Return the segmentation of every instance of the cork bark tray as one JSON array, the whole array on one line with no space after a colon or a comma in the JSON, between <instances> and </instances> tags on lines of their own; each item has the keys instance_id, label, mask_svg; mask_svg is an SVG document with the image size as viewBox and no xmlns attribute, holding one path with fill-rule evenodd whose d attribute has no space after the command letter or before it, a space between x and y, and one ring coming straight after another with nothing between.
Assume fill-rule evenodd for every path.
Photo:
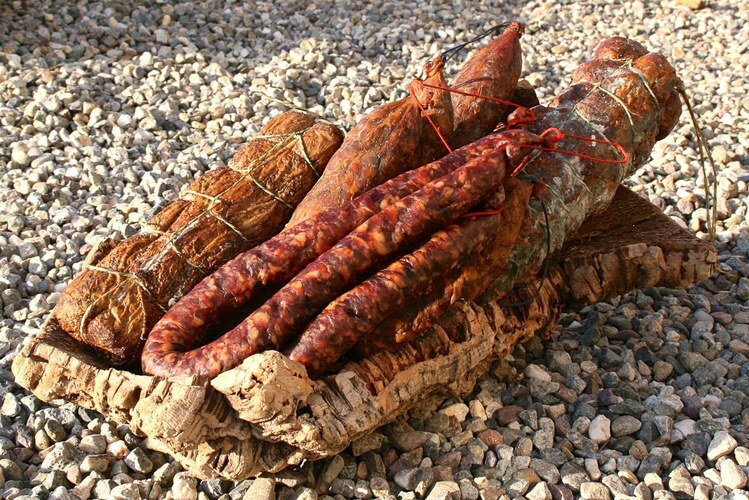
<instances>
[{"instance_id":1,"label":"cork bark tray","mask_svg":"<svg viewBox=\"0 0 749 500\"><path fill-rule=\"evenodd\" d=\"M189 378L158 378L110 368L61 330L54 320L47 320L40 334L27 342L13 363L16 381L44 400L63 399L102 413L116 421L130 424L132 431L147 437L149 447L170 453L197 477L221 477L236 480L341 452L351 443L418 406L422 408L450 396L467 394L493 361L511 351L517 343L552 330L560 311L616 296L636 288L656 286L686 287L709 276L718 260L715 249L678 226L655 207L622 186L607 211L590 218L551 261L546 279L528 283L514 292L522 300L540 285L534 300L525 306L507 307L496 301L456 303L435 327L418 340L362 361L348 363L336 374L317 380L309 379L303 366L272 350L250 357L240 366L202 385Z\"/></svg>"}]
</instances>

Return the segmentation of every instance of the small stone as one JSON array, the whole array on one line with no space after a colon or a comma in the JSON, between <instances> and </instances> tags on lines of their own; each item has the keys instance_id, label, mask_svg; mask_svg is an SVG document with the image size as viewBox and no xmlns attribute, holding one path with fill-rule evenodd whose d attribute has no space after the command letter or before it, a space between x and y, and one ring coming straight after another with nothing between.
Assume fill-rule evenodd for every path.
<instances>
[{"instance_id":1,"label":"small stone","mask_svg":"<svg viewBox=\"0 0 749 500\"><path fill-rule=\"evenodd\" d=\"M78 446L80 450L88 454L100 454L105 452L107 445L106 438L99 434L92 434L83 437L80 442Z\"/></svg>"},{"instance_id":2,"label":"small stone","mask_svg":"<svg viewBox=\"0 0 749 500\"><path fill-rule=\"evenodd\" d=\"M552 500L552 494L548 486L545 482L540 482L533 487L525 496L527 500Z\"/></svg>"},{"instance_id":3,"label":"small stone","mask_svg":"<svg viewBox=\"0 0 749 500\"><path fill-rule=\"evenodd\" d=\"M478 489L473 485L471 481L467 479L463 479L460 483L460 496L462 500L478 500L480 497L480 493Z\"/></svg>"},{"instance_id":4,"label":"small stone","mask_svg":"<svg viewBox=\"0 0 749 500\"><path fill-rule=\"evenodd\" d=\"M105 479L97 481L94 487L94 496L97 498L109 498L111 494L112 489L118 485L112 480ZM191 498L187 500L195 500L197 499Z\"/></svg>"},{"instance_id":5,"label":"small stone","mask_svg":"<svg viewBox=\"0 0 749 500\"><path fill-rule=\"evenodd\" d=\"M110 454L116 458L120 459L124 458L128 455L130 451L127 446L125 442L121 440L115 440L108 445L106 451Z\"/></svg>"},{"instance_id":6,"label":"small stone","mask_svg":"<svg viewBox=\"0 0 749 500\"><path fill-rule=\"evenodd\" d=\"M171 492L175 499L188 500L198 500L197 480L191 476L186 472L178 472L174 477ZM251 497L252 498L262 499L267 497Z\"/></svg>"},{"instance_id":7,"label":"small stone","mask_svg":"<svg viewBox=\"0 0 749 500\"><path fill-rule=\"evenodd\" d=\"M595 443L600 445L608 442L611 438L611 422L605 415L597 415L590 423L588 434L591 440Z\"/></svg>"},{"instance_id":8,"label":"small stone","mask_svg":"<svg viewBox=\"0 0 749 500\"><path fill-rule=\"evenodd\" d=\"M130 483L126 483L115 487L111 489L109 497L110 500L140 500L141 498L140 492L136 484Z\"/></svg>"},{"instance_id":9,"label":"small stone","mask_svg":"<svg viewBox=\"0 0 749 500\"><path fill-rule=\"evenodd\" d=\"M673 372L673 367L671 364L661 360L655 362L653 369L653 373L655 380L662 382L666 380L670 377Z\"/></svg>"},{"instance_id":10,"label":"small stone","mask_svg":"<svg viewBox=\"0 0 749 500\"><path fill-rule=\"evenodd\" d=\"M711 488L704 484L698 484L695 489L694 500L710 500Z\"/></svg>"},{"instance_id":11,"label":"small stone","mask_svg":"<svg viewBox=\"0 0 749 500\"><path fill-rule=\"evenodd\" d=\"M106 472L112 464L112 458L106 454L100 454L96 455L89 455L84 458L80 465L81 472L85 474L94 471L102 473Z\"/></svg>"},{"instance_id":12,"label":"small stone","mask_svg":"<svg viewBox=\"0 0 749 500\"><path fill-rule=\"evenodd\" d=\"M165 486L172 482L174 476L179 470L179 465L175 462L170 462L162 465L153 473L153 477L154 481L155 481L163 486Z\"/></svg>"},{"instance_id":13,"label":"small stone","mask_svg":"<svg viewBox=\"0 0 749 500\"><path fill-rule=\"evenodd\" d=\"M532 453L533 449L533 443L531 439L527 438L522 438L518 440L518 441L515 447L515 456L525 456L530 457Z\"/></svg>"},{"instance_id":14,"label":"small stone","mask_svg":"<svg viewBox=\"0 0 749 500\"><path fill-rule=\"evenodd\" d=\"M594 458L586 458L584 461L584 465L589 477L594 481L600 481L602 474L599 468L598 460Z\"/></svg>"},{"instance_id":15,"label":"small stone","mask_svg":"<svg viewBox=\"0 0 749 500\"><path fill-rule=\"evenodd\" d=\"M725 459L720 465L720 484L734 490L744 488L747 484L747 474L731 459Z\"/></svg>"},{"instance_id":16,"label":"small stone","mask_svg":"<svg viewBox=\"0 0 749 500\"><path fill-rule=\"evenodd\" d=\"M380 476L375 476L369 481L370 489L374 495L378 498L382 498L388 496L390 492L390 485L384 477ZM457 483L455 486L457 487Z\"/></svg>"},{"instance_id":17,"label":"small stone","mask_svg":"<svg viewBox=\"0 0 749 500\"><path fill-rule=\"evenodd\" d=\"M12 149L11 155L11 159L21 167L27 167L30 161L28 154L25 148L17 146Z\"/></svg>"},{"instance_id":18,"label":"small stone","mask_svg":"<svg viewBox=\"0 0 749 500\"><path fill-rule=\"evenodd\" d=\"M743 446L739 446L734 450L734 454L737 462L740 466L744 467L749 465L749 449Z\"/></svg>"},{"instance_id":19,"label":"small stone","mask_svg":"<svg viewBox=\"0 0 749 500\"><path fill-rule=\"evenodd\" d=\"M440 412L448 416L454 417L460 422L464 422L469 412L469 407L462 403L455 403L441 409Z\"/></svg>"},{"instance_id":20,"label":"small stone","mask_svg":"<svg viewBox=\"0 0 749 500\"><path fill-rule=\"evenodd\" d=\"M506 426L518 419L521 412L524 411L524 408L517 406L506 406L499 409L495 412L494 416L500 426Z\"/></svg>"},{"instance_id":21,"label":"small stone","mask_svg":"<svg viewBox=\"0 0 749 500\"><path fill-rule=\"evenodd\" d=\"M697 432L696 422L691 419L684 419L674 424L674 429L680 432L685 438L688 436Z\"/></svg>"},{"instance_id":22,"label":"small stone","mask_svg":"<svg viewBox=\"0 0 749 500\"><path fill-rule=\"evenodd\" d=\"M551 375L546 371L538 365L534 364L529 364L525 369L524 373L528 378L550 382L552 381Z\"/></svg>"},{"instance_id":23,"label":"small stone","mask_svg":"<svg viewBox=\"0 0 749 500\"><path fill-rule=\"evenodd\" d=\"M57 421L51 419L45 422L44 429L45 433L55 442L61 441L66 438L66 433L64 427Z\"/></svg>"},{"instance_id":24,"label":"small stone","mask_svg":"<svg viewBox=\"0 0 749 500\"><path fill-rule=\"evenodd\" d=\"M580 494L582 499L595 500L610 500L611 494L608 488L604 485L600 483L589 482L585 482L580 485Z\"/></svg>"},{"instance_id":25,"label":"small stone","mask_svg":"<svg viewBox=\"0 0 749 500\"><path fill-rule=\"evenodd\" d=\"M125 464L133 471L146 474L150 472L153 468L153 463L146 455L141 448L134 448L127 456L124 460Z\"/></svg>"},{"instance_id":26,"label":"small stone","mask_svg":"<svg viewBox=\"0 0 749 500\"><path fill-rule=\"evenodd\" d=\"M694 487L689 479L684 477L675 476L670 478L668 483L668 487L670 491L677 495L681 495L691 499L694 495Z\"/></svg>"},{"instance_id":27,"label":"small stone","mask_svg":"<svg viewBox=\"0 0 749 500\"><path fill-rule=\"evenodd\" d=\"M708 448L707 457L709 460L714 461L721 457L732 453L738 444L735 438L733 438L727 431L719 431L714 436Z\"/></svg>"},{"instance_id":28,"label":"small stone","mask_svg":"<svg viewBox=\"0 0 749 500\"><path fill-rule=\"evenodd\" d=\"M6 393L3 398L3 402L0 408L0 415L8 417L15 417L19 415L22 410L22 406L14 394L10 393Z\"/></svg>"},{"instance_id":29,"label":"small stone","mask_svg":"<svg viewBox=\"0 0 749 500\"><path fill-rule=\"evenodd\" d=\"M706 5L706 0L677 0L678 4L685 6L693 10L698 10L704 8Z\"/></svg>"},{"instance_id":30,"label":"small stone","mask_svg":"<svg viewBox=\"0 0 749 500\"><path fill-rule=\"evenodd\" d=\"M703 459L699 456L694 453L686 450L683 459L684 464L689 472L693 474L699 474L704 470L706 465Z\"/></svg>"},{"instance_id":31,"label":"small stone","mask_svg":"<svg viewBox=\"0 0 749 500\"><path fill-rule=\"evenodd\" d=\"M549 488L552 494L553 500L574 500L574 496L571 490L565 486L552 484L548 484Z\"/></svg>"},{"instance_id":32,"label":"small stone","mask_svg":"<svg viewBox=\"0 0 749 500\"><path fill-rule=\"evenodd\" d=\"M324 492L329 488L333 481L333 480L337 478L343 469L345 462L343 458L338 454L327 462L322 472L317 479L316 488L319 492Z\"/></svg>"},{"instance_id":33,"label":"small stone","mask_svg":"<svg viewBox=\"0 0 749 500\"><path fill-rule=\"evenodd\" d=\"M488 429L483 431L478 434L478 438L485 444L489 447L493 448L503 443L504 441L501 433L492 429Z\"/></svg>"},{"instance_id":34,"label":"small stone","mask_svg":"<svg viewBox=\"0 0 749 500\"><path fill-rule=\"evenodd\" d=\"M658 472L669 464L672 458L672 453L668 448L660 447L655 447L650 450L650 452L641 462L637 472L639 477L644 477L646 474Z\"/></svg>"},{"instance_id":35,"label":"small stone","mask_svg":"<svg viewBox=\"0 0 749 500\"><path fill-rule=\"evenodd\" d=\"M355 490L355 484L354 480L335 478L332 483L328 492L334 495L341 495L347 498L352 498Z\"/></svg>"},{"instance_id":36,"label":"small stone","mask_svg":"<svg viewBox=\"0 0 749 500\"><path fill-rule=\"evenodd\" d=\"M440 481L435 483L425 500L451 500L454 498L459 498L460 494L460 487L455 481Z\"/></svg>"},{"instance_id":37,"label":"small stone","mask_svg":"<svg viewBox=\"0 0 749 500\"><path fill-rule=\"evenodd\" d=\"M615 418L611 425L611 432L615 438L634 434L640 430L642 426L641 420L632 416L626 415Z\"/></svg>"}]
</instances>

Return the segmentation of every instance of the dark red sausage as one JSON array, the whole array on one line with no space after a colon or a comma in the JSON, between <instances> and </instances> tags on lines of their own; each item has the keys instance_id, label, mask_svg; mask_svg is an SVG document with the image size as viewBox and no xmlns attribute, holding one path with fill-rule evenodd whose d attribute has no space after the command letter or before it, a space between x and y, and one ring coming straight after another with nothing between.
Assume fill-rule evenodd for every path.
<instances>
[{"instance_id":1,"label":"dark red sausage","mask_svg":"<svg viewBox=\"0 0 749 500\"><path fill-rule=\"evenodd\" d=\"M491 236L490 229L497 225L501 214L480 216L475 220L463 219L437 232L423 245L413 252L402 257L329 304L321 314L307 327L288 357L305 365L311 375L321 375L337 362L340 357L376 328L381 320L404 305L408 300L414 300L431 281L456 266L460 260L473 253L482 242Z\"/></svg>"},{"instance_id":2,"label":"dark red sausage","mask_svg":"<svg viewBox=\"0 0 749 500\"><path fill-rule=\"evenodd\" d=\"M234 366L255 350L249 349L241 350L237 347L246 342L236 330L205 347L190 351L204 340L206 333L217 326L228 316L233 314L262 290L285 283L318 256L371 216L428 183L454 170L472 158L506 147L511 139L505 136L493 135L455 151L441 160L404 174L368 192L349 203L326 211L298 225L288 228L277 236L232 260L202 282L175 305L152 330L143 349L142 364L144 372L156 375L204 375L220 373L228 365Z\"/></svg>"}]
</instances>

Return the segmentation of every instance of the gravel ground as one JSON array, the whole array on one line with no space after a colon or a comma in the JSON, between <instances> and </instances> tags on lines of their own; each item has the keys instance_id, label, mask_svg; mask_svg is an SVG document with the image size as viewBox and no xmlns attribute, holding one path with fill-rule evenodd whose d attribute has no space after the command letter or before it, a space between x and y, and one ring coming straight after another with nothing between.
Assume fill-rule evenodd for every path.
<instances>
[{"instance_id":1,"label":"gravel ground","mask_svg":"<svg viewBox=\"0 0 749 500\"><path fill-rule=\"evenodd\" d=\"M355 15L343 3L286 1L245 6L233 1L164 2L138 1L76 2L28 0L0 2L0 498L95 498L258 499L277 498L459 498L596 499L745 498L749 463L749 229L747 211L749 124L749 6L740 0L708 0L708 8L696 12L672 2L631 1L619 8L604 0L573 2L512 0L501 4L394 2L386 6L360 5ZM565 315L550 342L531 341L494 369L467 399L447 401L435 416L381 428L365 448L355 447L330 460L249 482L196 481L163 454L145 449L139 438L97 414L62 403L46 405L14 384L8 366L23 339L35 333L94 243L104 237L122 238L134 234L152 211L176 197L181 186L224 162L269 117L283 108L261 95L280 98L322 113L348 128L368 109L404 94L409 77L429 56L495 23L515 18L526 22L524 73L545 101L566 85L568 75L605 36L628 35L670 58L692 96L721 171L719 182L719 273L689 290L647 289ZM704 194L690 125L684 116L674 132L657 146L650 161L629 184L680 223L701 235L705 228Z\"/></svg>"}]
</instances>

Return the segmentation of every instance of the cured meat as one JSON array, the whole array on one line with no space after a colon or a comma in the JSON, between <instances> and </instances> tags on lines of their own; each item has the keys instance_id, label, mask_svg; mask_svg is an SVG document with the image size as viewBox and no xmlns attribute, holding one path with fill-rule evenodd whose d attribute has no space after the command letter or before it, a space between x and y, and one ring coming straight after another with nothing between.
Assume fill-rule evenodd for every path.
<instances>
[{"instance_id":1,"label":"cured meat","mask_svg":"<svg viewBox=\"0 0 749 500\"><path fill-rule=\"evenodd\" d=\"M451 93L454 116L454 127L451 144L456 148L474 141L494 130L499 123L506 109L506 105L479 97L481 96L510 101L522 70L522 54L519 41L524 31L523 24L513 22L502 34L483 48L465 63L452 82L452 88L465 93Z\"/></svg>"},{"instance_id":2,"label":"cured meat","mask_svg":"<svg viewBox=\"0 0 749 500\"><path fill-rule=\"evenodd\" d=\"M440 160L406 173L368 192L349 203L328 210L284 231L275 237L230 261L184 296L156 326L149 335L143 350L142 363L144 372L161 375L186 374L214 374L236 364L259 347L246 337L244 328L235 329L208 345L198 349L193 349L202 343L208 332L239 311L262 291L283 285L317 257L370 218L434 180L429 190L434 201L442 200L439 210L423 218L427 205L420 206L418 200L427 196L423 191L417 201L410 202L422 215L422 220L399 204L387 215L396 232L386 236L397 238L402 246L408 239L406 234L397 233L403 228L394 218L396 213L406 217L401 223L412 227L417 224L431 226L425 222L432 218L431 227L439 226L438 220L450 221L450 214L459 213L466 201L452 198L466 197L440 179L462 166L465 171L451 180L460 184L471 169L466 169L466 163L507 150L508 142L514 146L524 141L528 143L539 140L535 135L513 130L514 141L509 141L507 136L492 135L458 150ZM352 261L360 262L360 257L352 259L344 243L336 255L347 254L349 258L341 261L340 265L353 266ZM367 226L361 226L358 234L367 239ZM498 181L488 178L478 181L481 186ZM422 226L421 233L429 229Z\"/></svg>"},{"instance_id":3,"label":"cured meat","mask_svg":"<svg viewBox=\"0 0 749 500\"><path fill-rule=\"evenodd\" d=\"M457 265L446 273L435 276L424 286L410 296L407 305L385 317L376 328L376 334L364 336L356 347L358 356L365 357L382 350L390 350L398 344L412 340L430 328L453 303L459 300L469 300L480 295L494 279L496 274L502 272L508 264L507 259L513 247L522 237L522 230L527 223L529 212L528 203L535 189L532 184L509 177L504 180L505 199L502 204L501 217L486 217L465 222L469 231L481 230L485 237L474 247L473 251L460 260Z\"/></svg>"},{"instance_id":4,"label":"cured meat","mask_svg":"<svg viewBox=\"0 0 749 500\"><path fill-rule=\"evenodd\" d=\"M423 82L414 79L409 88L411 95L398 101L381 106L361 120L347 135L341 147L331 160L325 173L296 209L288 225L292 226L324 210L349 201L368 190L404 172L435 160L449 152L434 128L435 125L445 137L451 137L453 115L449 92L427 87L423 83L446 88L443 72L443 63L440 57L426 65L424 72L427 76Z\"/></svg>"},{"instance_id":5,"label":"cured meat","mask_svg":"<svg viewBox=\"0 0 749 500\"><path fill-rule=\"evenodd\" d=\"M293 209L314 183L341 142L343 133L328 123L318 122L303 113L286 112L269 121L259 134L237 152L229 166L210 171L190 185L181 199L170 204L145 225L143 232L97 253L62 294L54 312L60 324L70 335L94 348L115 366L137 361L145 336L170 304L227 260L276 234L290 217Z\"/></svg>"},{"instance_id":6,"label":"cured meat","mask_svg":"<svg viewBox=\"0 0 749 500\"><path fill-rule=\"evenodd\" d=\"M673 104L681 84L667 61L659 55L648 53L641 45L627 39L613 38L600 45L593 60L581 66L573 75L573 85L553 101L550 107L537 106L532 109L538 120L525 126L537 134L555 126L564 133L584 138L597 138L617 143L630 154L632 162L622 165L611 164L566 154L538 151L524 168L527 177L549 188L536 194L528 212L511 215L512 200L519 187L506 187L507 199L502 224L493 230L501 239L487 242L477 254L447 275L434 279L429 290L405 308L391 315L356 348L359 354L368 355L378 350L391 348L393 343L411 340L430 327L446 307L458 300L482 300L497 299L538 270L546 255L547 229L551 239L549 245L553 251L560 247L566 236L576 230L586 217L606 207L620 181L644 162L657 138L669 133L678 119L681 107ZM615 147L568 137L556 147L603 160L612 160L621 156ZM547 206L550 222L547 228L540 200ZM514 221L514 229L506 226Z\"/></svg>"},{"instance_id":7,"label":"cured meat","mask_svg":"<svg viewBox=\"0 0 749 500\"><path fill-rule=\"evenodd\" d=\"M437 232L421 247L399 259L338 298L332 302L313 320L289 354L290 359L300 362L306 366L310 375L322 375L362 338L372 332L381 319L402 307L436 278L446 273L474 251L482 241L491 235L486 230L498 223L494 219L501 219L501 214L480 216L478 221L463 219Z\"/></svg>"}]
</instances>

